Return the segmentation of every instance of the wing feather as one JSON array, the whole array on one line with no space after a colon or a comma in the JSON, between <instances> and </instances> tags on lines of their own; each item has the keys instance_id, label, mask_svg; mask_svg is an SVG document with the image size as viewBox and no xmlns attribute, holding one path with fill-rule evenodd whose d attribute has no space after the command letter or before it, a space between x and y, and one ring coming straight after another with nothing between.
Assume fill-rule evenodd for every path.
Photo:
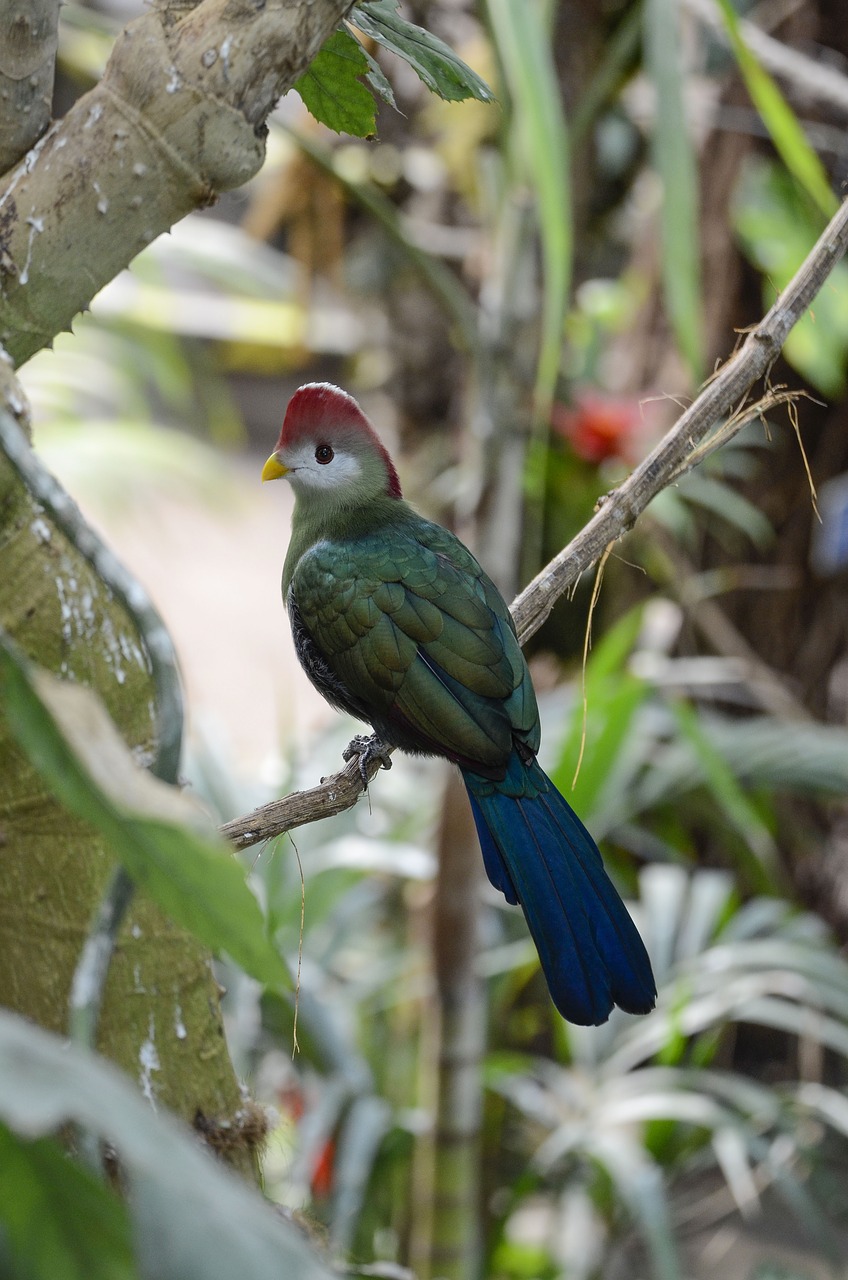
<instances>
[{"instance_id":1,"label":"wing feather","mask_svg":"<svg viewBox=\"0 0 848 1280\"><path fill-rule=\"evenodd\" d=\"M532 688L506 605L469 551L447 531L416 516L397 531L318 543L299 560L290 584L301 622L321 659L349 691L353 699L373 713L376 728L390 737L392 724L402 729L402 745L414 745L496 773L507 761L515 732L529 741L538 737L538 715Z\"/></svg>"}]
</instances>

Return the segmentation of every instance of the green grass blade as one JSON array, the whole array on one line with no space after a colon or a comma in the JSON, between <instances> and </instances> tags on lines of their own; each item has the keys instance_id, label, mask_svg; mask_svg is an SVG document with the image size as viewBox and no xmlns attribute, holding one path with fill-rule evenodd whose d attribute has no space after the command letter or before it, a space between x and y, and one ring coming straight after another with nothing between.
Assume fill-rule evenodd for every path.
<instances>
[{"instance_id":1,"label":"green grass blade","mask_svg":"<svg viewBox=\"0 0 848 1280\"><path fill-rule=\"evenodd\" d=\"M682 733L693 749L703 773L704 781L720 809L754 856L754 860L746 859L746 868L753 877L758 889L767 893L773 890L777 866L777 851L773 837L754 805L745 793L728 762L715 747L699 722L697 712L689 705L680 701L673 709Z\"/></svg>"},{"instance_id":2,"label":"green grass blade","mask_svg":"<svg viewBox=\"0 0 848 1280\"><path fill-rule=\"evenodd\" d=\"M718 0L731 46L750 96L762 119L780 156L789 170L828 219L833 215L838 205L838 201L830 186L824 167L805 136L802 126L769 73L764 69L743 39L739 19L729 0Z\"/></svg>"},{"instance_id":3,"label":"green grass blade","mask_svg":"<svg viewBox=\"0 0 848 1280\"><path fill-rule=\"evenodd\" d=\"M676 0L644 0L644 50L646 66L655 86L657 102L657 117L652 141L654 162L662 182L661 236L662 240L661 262L664 294L670 321L676 340L696 382L701 382L703 374L703 323L701 301L699 257L697 168L693 145L686 126L682 67L678 36L679 6Z\"/></svg>"},{"instance_id":4,"label":"green grass blade","mask_svg":"<svg viewBox=\"0 0 848 1280\"><path fill-rule=\"evenodd\" d=\"M518 5L512 0L488 0L488 12L514 110L522 132L521 143L527 174L535 188L542 249L544 283L541 338L536 383L536 408L539 421L547 419L559 372L564 322L571 280L572 248L572 225L569 136L547 31L540 8L532 3Z\"/></svg>"}]
</instances>

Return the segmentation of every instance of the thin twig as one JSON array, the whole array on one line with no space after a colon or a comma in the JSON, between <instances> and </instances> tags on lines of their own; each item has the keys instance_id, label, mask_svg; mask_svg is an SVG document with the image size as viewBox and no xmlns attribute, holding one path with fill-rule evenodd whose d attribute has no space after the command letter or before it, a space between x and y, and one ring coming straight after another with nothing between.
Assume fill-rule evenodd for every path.
<instances>
[{"instance_id":1,"label":"thin twig","mask_svg":"<svg viewBox=\"0 0 848 1280\"><path fill-rule=\"evenodd\" d=\"M650 502L672 479L688 471L697 461L696 447L722 420L737 412L736 432L748 421L748 415L738 413L753 386L774 364L792 327L806 310L848 247L848 200L839 209L800 268L768 312L725 365L721 367L662 440L620 487L606 496L587 525L514 600L511 609L520 641L524 644L544 622L557 600L604 552L631 528ZM344 811L354 805L364 789L356 760L317 787L284 797L223 825L220 832L240 850L298 827ZM368 767L371 779L379 766L375 761Z\"/></svg>"}]
</instances>

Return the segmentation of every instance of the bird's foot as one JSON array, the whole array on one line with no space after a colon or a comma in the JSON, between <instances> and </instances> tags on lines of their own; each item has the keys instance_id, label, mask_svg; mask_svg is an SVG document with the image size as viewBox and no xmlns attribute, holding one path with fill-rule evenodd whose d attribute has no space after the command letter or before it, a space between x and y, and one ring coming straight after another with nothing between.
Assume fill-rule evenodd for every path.
<instances>
[{"instance_id":1,"label":"bird's foot","mask_svg":"<svg viewBox=\"0 0 848 1280\"><path fill-rule=\"evenodd\" d=\"M344 761L349 761L356 756L364 789L367 789L369 781L368 772L368 766L377 759L383 769L391 769L392 763L390 748L383 742L377 734L371 735L356 735L342 753Z\"/></svg>"}]
</instances>

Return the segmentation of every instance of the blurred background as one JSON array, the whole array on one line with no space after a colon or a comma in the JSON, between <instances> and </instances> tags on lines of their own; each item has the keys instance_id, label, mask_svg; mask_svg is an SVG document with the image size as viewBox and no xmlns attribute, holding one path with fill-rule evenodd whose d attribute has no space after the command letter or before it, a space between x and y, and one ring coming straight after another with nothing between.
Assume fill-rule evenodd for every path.
<instances>
[{"instance_id":1,"label":"blurred background","mask_svg":"<svg viewBox=\"0 0 848 1280\"><path fill-rule=\"evenodd\" d=\"M529 654L543 713L543 762L597 837L650 947L661 996L655 1013L589 1030L566 1026L553 1009L519 913L468 870L469 824L439 763L400 760L354 811L246 854L282 950L301 971L294 1056L294 1009L233 970L224 974L231 1052L253 1093L276 1108L265 1189L335 1251L397 1275L526 1278L725 1276L771 1280L844 1274L848 1225L848 609L848 268L839 266L770 373L772 396L738 437L660 497L608 562L583 663L592 583L585 580L532 641ZM297 668L278 588L291 514L288 486L259 486L289 396L303 381L333 380L358 397L397 459L407 497L465 538L509 599L589 519L596 501L640 460L789 279L819 235L848 174L848 1L770 0L735 8L708 0L415 1L403 11L445 41L495 89L497 103L441 101L404 64L371 47L395 104L380 103L376 139L336 135L313 120L294 91L276 109L261 175L152 244L73 327L22 369L44 458L159 604L180 651L191 727L185 778L223 820L335 771L354 727L325 706ZM62 8L58 112L99 78L117 29L142 6L118 1Z\"/></svg>"}]
</instances>

